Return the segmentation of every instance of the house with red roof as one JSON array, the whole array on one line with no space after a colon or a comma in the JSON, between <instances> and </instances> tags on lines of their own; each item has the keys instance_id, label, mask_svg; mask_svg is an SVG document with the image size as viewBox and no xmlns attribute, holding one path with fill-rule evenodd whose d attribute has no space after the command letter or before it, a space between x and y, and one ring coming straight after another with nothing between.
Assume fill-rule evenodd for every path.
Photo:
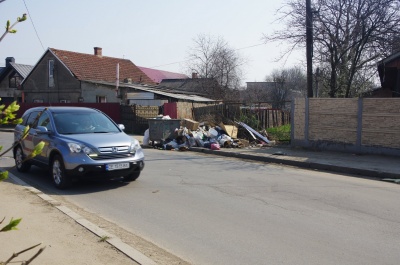
<instances>
[{"instance_id":1,"label":"house with red roof","mask_svg":"<svg viewBox=\"0 0 400 265\"><path fill-rule=\"evenodd\" d=\"M162 82L163 80L176 79L189 79L189 77L188 76L184 74L171 72L167 71L160 70L149 68L138 66L140 70L145 73L148 77L158 84Z\"/></svg>"},{"instance_id":2,"label":"house with red roof","mask_svg":"<svg viewBox=\"0 0 400 265\"><path fill-rule=\"evenodd\" d=\"M120 81L127 80L132 83L154 85L158 84L150 78L133 63L129 60L125 59L102 56L102 48L94 47L94 54L87 54L50 48L46 51L32 70L22 83L23 95L23 102L35 102L39 103L56 102L66 103L81 102L95 102L99 103L106 102L120 102L120 98L118 94L118 85ZM98 85L96 84L101 82L112 83L114 87Z\"/></svg>"}]
</instances>

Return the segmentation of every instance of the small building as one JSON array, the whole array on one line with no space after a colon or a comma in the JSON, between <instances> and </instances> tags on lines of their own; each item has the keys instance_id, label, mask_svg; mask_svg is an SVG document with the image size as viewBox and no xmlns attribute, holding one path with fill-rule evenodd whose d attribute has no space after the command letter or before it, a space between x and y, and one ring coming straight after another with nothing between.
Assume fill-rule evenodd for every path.
<instances>
[{"instance_id":1,"label":"small building","mask_svg":"<svg viewBox=\"0 0 400 265\"><path fill-rule=\"evenodd\" d=\"M21 95L22 95L21 84L22 82L33 68L33 66L29 65L19 64L15 63L15 58L11 57L7 57L5 60L5 67L0 67L0 93L1 103L7 103L11 102L16 101L20 102L22 100Z\"/></svg>"}]
</instances>

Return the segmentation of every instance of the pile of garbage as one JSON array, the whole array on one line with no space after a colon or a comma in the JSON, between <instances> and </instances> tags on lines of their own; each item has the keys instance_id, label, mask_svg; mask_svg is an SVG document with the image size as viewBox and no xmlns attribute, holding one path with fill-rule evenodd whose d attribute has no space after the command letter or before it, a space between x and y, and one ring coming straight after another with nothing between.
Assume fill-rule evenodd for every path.
<instances>
[{"instance_id":1,"label":"pile of garbage","mask_svg":"<svg viewBox=\"0 0 400 265\"><path fill-rule=\"evenodd\" d=\"M180 122L181 126L169 134L169 136L164 139L155 139L150 136L151 127L144 132L143 145L151 145L156 148L167 150L176 150L185 151L192 147L201 147L213 150L220 150L220 148L241 148L256 144L258 146L264 146L273 144L276 142L270 141L264 131L264 135L251 128L247 124L240 122L236 123L238 126L221 124L212 126L207 122L200 123L189 119L185 119ZM250 139L239 139L237 136L239 130L238 125L245 130ZM158 119L170 119L168 115L162 117L158 117Z\"/></svg>"}]
</instances>

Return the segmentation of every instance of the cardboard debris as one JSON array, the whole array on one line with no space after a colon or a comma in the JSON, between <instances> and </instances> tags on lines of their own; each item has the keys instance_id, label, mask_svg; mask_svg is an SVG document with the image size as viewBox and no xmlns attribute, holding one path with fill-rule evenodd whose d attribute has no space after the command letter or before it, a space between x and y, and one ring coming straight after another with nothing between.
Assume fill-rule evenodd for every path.
<instances>
[{"instance_id":1,"label":"cardboard debris","mask_svg":"<svg viewBox=\"0 0 400 265\"><path fill-rule=\"evenodd\" d=\"M238 130L238 128L236 126L232 125L226 125L222 123L219 124L219 125L228 135L229 136L233 138L237 138Z\"/></svg>"},{"instance_id":2,"label":"cardboard debris","mask_svg":"<svg viewBox=\"0 0 400 265\"><path fill-rule=\"evenodd\" d=\"M183 119L181 125L183 126L181 127L186 127L188 129L193 131L198 129L199 126L199 122L194 121L190 119Z\"/></svg>"}]
</instances>

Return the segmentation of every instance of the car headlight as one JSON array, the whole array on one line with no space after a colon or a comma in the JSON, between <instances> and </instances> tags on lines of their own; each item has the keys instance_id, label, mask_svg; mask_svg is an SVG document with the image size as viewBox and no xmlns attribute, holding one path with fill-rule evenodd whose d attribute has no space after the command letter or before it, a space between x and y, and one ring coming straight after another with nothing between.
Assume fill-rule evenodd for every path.
<instances>
[{"instance_id":1,"label":"car headlight","mask_svg":"<svg viewBox=\"0 0 400 265\"><path fill-rule=\"evenodd\" d=\"M131 153L136 153L139 149L140 151L141 147L139 143L135 138L131 143L130 150Z\"/></svg>"},{"instance_id":2,"label":"car headlight","mask_svg":"<svg viewBox=\"0 0 400 265\"><path fill-rule=\"evenodd\" d=\"M77 153L84 152L86 154L91 154L92 152L92 150L90 148L83 145L82 145L75 143L68 143L68 146L71 152L73 153Z\"/></svg>"}]
</instances>

